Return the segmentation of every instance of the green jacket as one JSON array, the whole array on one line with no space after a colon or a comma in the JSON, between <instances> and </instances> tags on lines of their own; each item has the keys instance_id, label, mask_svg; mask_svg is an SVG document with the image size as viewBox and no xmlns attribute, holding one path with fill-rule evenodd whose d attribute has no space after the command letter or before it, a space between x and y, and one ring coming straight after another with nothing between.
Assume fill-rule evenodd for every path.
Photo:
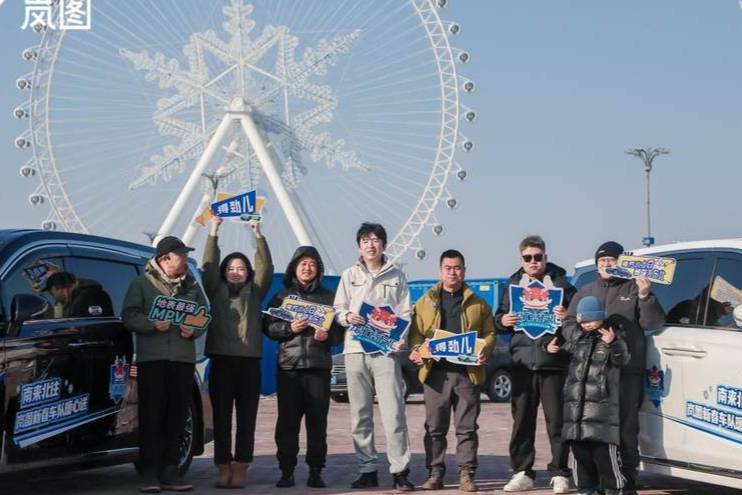
<instances>
[{"instance_id":1,"label":"green jacket","mask_svg":"<svg viewBox=\"0 0 742 495\"><path fill-rule=\"evenodd\" d=\"M136 361L140 362L161 360L178 362L195 363L195 345L194 340L205 332L206 328L200 329L194 328L194 336L188 339L181 336L179 326L173 325L166 331L156 331L152 322L148 318L154 300L159 294L197 302L200 306L209 306L202 289L189 271L177 281L169 283L153 258L146 264L145 273L132 281L126 294L123 305L122 318L124 326L136 335Z\"/></svg>"},{"instance_id":2,"label":"green jacket","mask_svg":"<svg viewBox=\"0 0 742 495\"><path fill-rule=\"evenodd\" d=\"M257 240L254 275L244 286L235 298L230 297L228 285L222 277L220 267L220 250L217 237L209 235L203 257L203 275L204 285L212 305L212 320L207 338L205 353L209 356L221 355L262 358L262 299L270 287L274 270L270 251L264 236Z\"/></svg>"},{"instance_id":3,"label":"green jacket","mask_svg":"<svg viewBox=\"0 0 742 495\"><path fill-rule=\"evenodd\" d=\"M414 311L409 333L409 347L416 348L423 344L425 340L433 338L435 330L440 328L441 321L440 302L442 284L439 282L419 299L414 306ZM477 330L478 338L485 339L485 346L482 353L488 357L494 348L496 341L496 336L491 307L465 284L462 305L462 332ZM467 367L469 379L476 385L484 384L486 376L485 365ZM425 383L433 365L433 360L426 359L418 374L421 383Z\"/></svg>"}]
</instances>

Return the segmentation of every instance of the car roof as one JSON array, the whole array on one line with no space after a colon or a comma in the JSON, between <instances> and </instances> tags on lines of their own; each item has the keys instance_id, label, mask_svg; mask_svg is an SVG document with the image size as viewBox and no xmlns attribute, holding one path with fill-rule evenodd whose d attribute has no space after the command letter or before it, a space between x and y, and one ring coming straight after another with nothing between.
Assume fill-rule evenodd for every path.
<instances>
[{"instance_id":1,"label":"car roof","mask_svg":"<svg viewBox=\"0 0 742 495\"><path fill-rule=\"evenodd\" d=\"M650 256L660 253L667 254L673 252L682 252L698 250L729 250L742 251L742 238L732 238L730 239L706 240L678 242L630 250L631 253L638 256ZM595 261L593 257L574 264L576 270L587 266L594 265Z\"/></svg>"},{"instance_id":2,"label":"car roof","mask_svg":"<svg viewBox=\"0 0 742 495\"><path fill-rule=\"evenodd\" d=\"M0 263L15 251L22 246L34 243L41 243L48 241L66 242L71 244L97 246L101 246L140 256L151 257L155 251L153 247L132 242L92 235L66 232L38 230L32 229L0 229Z\"/></svg>"}]
</instances>

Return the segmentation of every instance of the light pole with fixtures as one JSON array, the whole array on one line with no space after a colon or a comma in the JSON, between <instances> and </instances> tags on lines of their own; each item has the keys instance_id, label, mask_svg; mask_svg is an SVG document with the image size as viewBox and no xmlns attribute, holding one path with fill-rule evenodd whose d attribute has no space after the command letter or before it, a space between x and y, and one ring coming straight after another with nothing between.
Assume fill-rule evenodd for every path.
<instances>
[{"instance_id":1,"label":"light pole with fixtures","mask_svg":"<svg viewBox=\"0 0 742 495\"><path fill-rule=\"evenodd\" d=\"M647 220L647 235L642 240L643 245L648 247L654 244L655 240L651 233L650 199L650 175L653 165L653 160L660 155L669 154L670 150L663 148L636 148L634 149L625 150L627 154L640 158L643 162L646 175L646 182L647 186L646 190L647 196L646 206Z\"/></svg>"}]
</instances>

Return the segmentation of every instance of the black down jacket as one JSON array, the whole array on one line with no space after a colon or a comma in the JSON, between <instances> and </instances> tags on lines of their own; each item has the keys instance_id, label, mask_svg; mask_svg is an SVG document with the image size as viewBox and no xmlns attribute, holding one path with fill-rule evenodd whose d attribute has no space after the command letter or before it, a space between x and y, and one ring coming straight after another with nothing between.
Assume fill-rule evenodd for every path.
<instances>
[{"instance_id":1,"label":"black down jacket","mask_svg":"<svg viewBox=\"0 0 742 495\"><path fill-rule=\"evenodd\" d=\"M615 278L604 280L599 277L596 281L582 287L572 299L563 326L563 334L566 341L582 333L576 318L576 308L582 298L588 296L594 296L604 303L608 317L606 322L624 339L627 344L631 360L622 370L622 374L644 374L646 367L645 330L652 330L662 327L665 323L665 314L656 296L651 293L644 299L638 298L638 289L635 281Z\"/></svg>"},{"instance_id":2,"label":"black down jacket","mask_svg":"<svg viewBox=\"0 0 742 495\"><path fill-rule=\"evenodd\" d=\"M279 342L277 361L278 367L283 370L324 369L328 370L332 369L331 347L343 341L344 335L344 329L333 321L327 341L321 342L314 339L314 328L310 326L298 334L292 333L289 322L278 319L265 315L263 331L271 339ZM288 295L294 295L306 301L332 306L334 301L334 293L323 286L321 281L324 269L322 261L318 252L313 246L302 246L297 249L287 267L284 276L284 287L270 302L269 307L279 307ZM319 270L318 276L306 287L302 286L295 278L296 267L300 259L306 256L312 257L317 261Z\"/></svg>"},{"instance_id":3,"label":"black down jacket","mask_svg":"<svg viewBox=\"0 0 742 495\"><path fill-rule=\"evenodd\" d=\"M610 344L605 343L597 331L581 332L577 338L567 342L562 349L571 355L568 373L563 392L564 403L562 440L593 441L616 445L620 445L620 424L619 401L620 368L628 363L630 358L625 341L618 337Z\"/></svg>"},{"instance_id":4,"label":"black down jacket","mask_svg":"<svg viewBox=\"0 0 742 495\"><path fill-rule=\"evenodd\" d=\"M503 291L498 308L495 314L495 326L501 332L513 332L510 344L510 351L514 365L521 366L533 371L544 370L566 370L568 363L568 356L562 353L554 354L548 354L543 348L556 336L552 334L547 334L536 340L532 339L522 331L514 332L513 327L505 327L502 323L502 317L510 311L509 284L518 285L525 272L522 268L509 277L508 285ZM569 282L566 277L566 271L557 265L551 263L547 263L545 275L549 277L555 287L563 289L563 297L562 306L568 308L576 290ZM561 328L555 333L561 345L563 341Z\"/></svg>"}]
</instances>

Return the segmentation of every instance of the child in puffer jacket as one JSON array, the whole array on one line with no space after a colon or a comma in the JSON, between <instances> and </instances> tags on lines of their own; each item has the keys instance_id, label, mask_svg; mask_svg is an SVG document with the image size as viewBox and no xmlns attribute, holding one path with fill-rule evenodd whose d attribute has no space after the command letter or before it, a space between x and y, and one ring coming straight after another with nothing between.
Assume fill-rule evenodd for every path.
<instances>
[{"instance_id":1,"label":"child in puffer jacket","mask_svg":"<svg viewBox=\"0 0 742 495\"><path fill-rule=\"evenodd\" d=\"M564 388L564 419L562 437L565 442L569 442L574 457L573 477L580 494L593 495L601 487L607 495L619 495L626 481L620 471L619 446L620 442L619 401L620 368L628 363L630 358L626 342L607 325L605 308L602 302L594 296L586 296L578 302L576 318L583 331L568 341L560 348L554 339L546 348L549 353L566 352L571 356L567 379Z\"/></svg>"}]
</instances>

